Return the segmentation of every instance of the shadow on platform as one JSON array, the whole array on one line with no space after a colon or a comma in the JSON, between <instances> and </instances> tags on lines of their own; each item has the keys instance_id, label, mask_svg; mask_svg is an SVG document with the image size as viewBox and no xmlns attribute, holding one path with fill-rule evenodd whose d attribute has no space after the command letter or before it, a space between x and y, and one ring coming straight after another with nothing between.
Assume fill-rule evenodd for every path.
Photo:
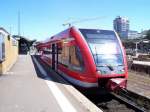
<instances>
[{"instance_id":1,"label":"shadow on platform","mask_svg":"<svg viewBox=\"0 0 150 112\"><path fill-rule=\"evenodd\" d=\"M44 80L47 80L54 81L54 82L63 84L70 85L64 78L59 75L61 74L59 74L53 70L52 71L51 67L46 64L47 63L42 62L40 58L38 58L40 57L35 55L33 56L34 55L31 56L34 66L34 67L38 77ZM45 77L45 74L42 74L34 60L33 57L36 58L36 59L39 63L44 69L47 75Z\"/></svg>"}]
</instances>

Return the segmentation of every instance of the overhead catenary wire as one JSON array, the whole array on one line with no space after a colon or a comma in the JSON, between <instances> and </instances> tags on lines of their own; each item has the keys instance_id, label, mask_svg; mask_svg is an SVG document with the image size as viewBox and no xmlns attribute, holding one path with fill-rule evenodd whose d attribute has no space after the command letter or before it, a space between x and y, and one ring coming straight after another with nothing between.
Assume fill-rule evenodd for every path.
<instances>
[{"instance_id":1,"label":"overhead catenary wire","mask_svg":"<svg viewBox=\"0 0 150 112\"><path fill-rule=\"evenodd\" d=\"M68 25L68 27L70 27L74 25L75 24L86 22L91 21L102 19L107 18L106 16L100 16L102 17L98 17L86 18L82 19L70 22L67 22L61 25L66 26Z\"/></svg>"}]
</instances>

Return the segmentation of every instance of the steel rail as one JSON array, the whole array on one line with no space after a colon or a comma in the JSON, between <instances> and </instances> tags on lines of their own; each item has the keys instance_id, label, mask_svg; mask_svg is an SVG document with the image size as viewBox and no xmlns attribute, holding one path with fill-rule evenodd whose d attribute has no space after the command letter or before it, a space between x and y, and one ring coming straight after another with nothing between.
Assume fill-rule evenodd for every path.
<instances>
[{"instance_id":1,"label":"steel rail","mask_svg":"<svg viewBox=\"0 0 150 112\"><path fill-rule=\"evenodd\" d=\"M134 109L135 111L140 112L147 112L145 108L143 107L142 107L136 103L131 99L128 99L129 97L128 98L124 97L121 96L115 93L111 92L110 94L112 95L117 99L125 103ZM131 98L132 97L130 97L130 98Z\"/></svg>"}]
</instances>

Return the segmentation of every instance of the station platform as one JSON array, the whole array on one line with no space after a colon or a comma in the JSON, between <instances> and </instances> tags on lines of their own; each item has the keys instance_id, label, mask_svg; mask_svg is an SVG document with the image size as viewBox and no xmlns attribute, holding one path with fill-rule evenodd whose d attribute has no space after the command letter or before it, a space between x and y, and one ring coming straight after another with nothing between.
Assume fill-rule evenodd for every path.
<instances>
[{"instance_id":1,"label":"station platform","mask_svg":"<svg viewBox=\"0 0 150 112\"><path fill-rule=\"evenodd\" d=\"M13 66L9 72L0 76L0 112L103 112L93 104L81 94L70 85L59 78L53 77L55 78L50 78L56 73L49 72L47 73L33 56L32 59L30 55L19 55L18 59L14 66Z\"/></svg>"},{"instance_id":2,"label":"station platform","mask_svg":"<svg viewBox=\"0 0 150 112\"><path fill-rule=\"evenodd\" d=\"M150 62L146 61L138 61L134 60L133 63L134 64L146 66L150 66Z\"/></svg>"},{"instance_id":3,"label":"station platform","mask_svg":"<svg viewBox=\"0 0 150 112\"><path fill-rule=\"evenodd\" d=\"M129 71L129 75L128 80L127 89L132 92L138 94L147 98L150 99L150 77L148 77L144 75L142 75L142 73L137 72Z\"/></svg>"}]
</instances>

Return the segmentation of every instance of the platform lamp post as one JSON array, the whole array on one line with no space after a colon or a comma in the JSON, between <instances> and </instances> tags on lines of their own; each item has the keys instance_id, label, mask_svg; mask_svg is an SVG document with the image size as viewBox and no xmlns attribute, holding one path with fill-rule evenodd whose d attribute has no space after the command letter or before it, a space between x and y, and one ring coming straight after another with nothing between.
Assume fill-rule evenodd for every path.
<instances>
[{"instance_id":1,"label":"platform lamp post","mask_svg":"<svg viewBox=\"0 0 150 112\"><path fill-rule=\"evenodd\" d=\"M136 45L136 50L135 48L136 53L136 57L137 57L138 51L138 44L141 42L145 43L149 43L149 40L142 40L140 41L139 41L135 43Z\"/></svg>"}]
</instances>

